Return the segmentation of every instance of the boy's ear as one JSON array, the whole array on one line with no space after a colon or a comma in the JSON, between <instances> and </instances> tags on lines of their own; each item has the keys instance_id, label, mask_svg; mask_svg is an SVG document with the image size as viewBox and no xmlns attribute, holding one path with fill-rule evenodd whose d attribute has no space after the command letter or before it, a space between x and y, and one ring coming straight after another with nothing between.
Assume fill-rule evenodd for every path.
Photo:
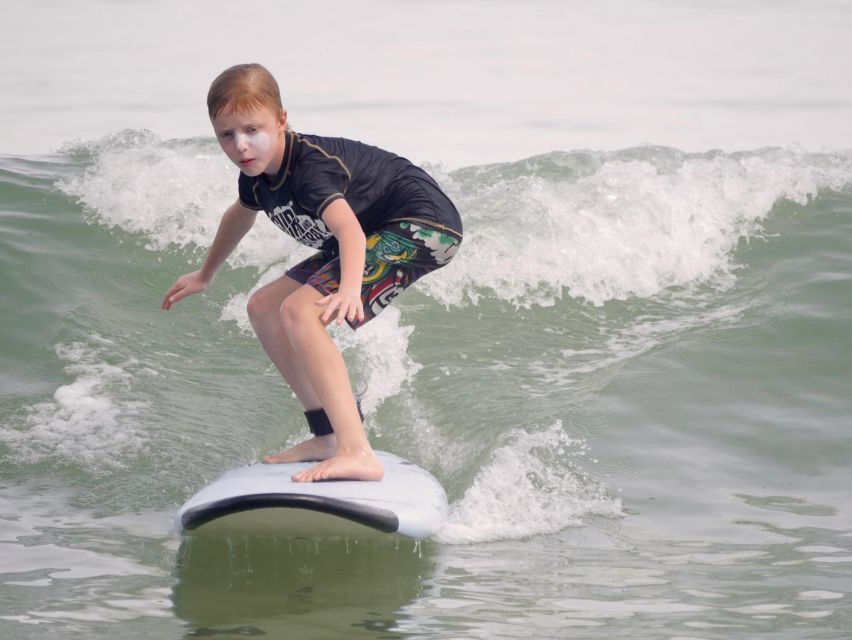
<instances>
[{"instance_id":1,"label":"boy's ear","mask_svg":"<svg viewBox=\"0 0 852 640\"><path fill-rule=\"evenodd\" d=\"M287 112L284 108L282 110L279 123L281 131L286 131L287 125Z\"/></svg>"}]
</instances>

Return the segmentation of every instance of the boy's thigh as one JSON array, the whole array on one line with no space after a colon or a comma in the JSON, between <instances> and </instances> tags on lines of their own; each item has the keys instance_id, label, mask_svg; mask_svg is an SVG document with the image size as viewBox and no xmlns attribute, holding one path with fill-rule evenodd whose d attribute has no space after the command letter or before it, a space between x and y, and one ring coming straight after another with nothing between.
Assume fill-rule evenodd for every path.
<instances>
[{"instance_id":1,"label":"boy's thigh","mask_svg":"<svg viewBox=\"0 0 852 640\"><path fill-rule=\"evenodd\" d=\"M367 238L367 255L362 287L362 297L365 302L365 312L368 306L374 317L396 297L417 280L449 263L457 251L461 241L459 236L414 221L399 221L378 230Z\"/></svg>"}]
</instances>

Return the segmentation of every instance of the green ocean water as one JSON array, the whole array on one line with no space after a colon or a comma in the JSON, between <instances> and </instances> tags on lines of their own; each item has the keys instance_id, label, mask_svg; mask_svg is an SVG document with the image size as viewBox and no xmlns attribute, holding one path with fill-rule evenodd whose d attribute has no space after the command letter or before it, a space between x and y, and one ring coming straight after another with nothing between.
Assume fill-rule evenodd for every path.
<instances>
[{"instance_id":1,"label":"green ocean water","mask_svg":"<svg viewBox=\"0 0 852 640\"><path fill-rule=\"evenodd\" d=\"M849 114L850 4L833 0L722 3L612 0L608 2L255 2L46 0L5 5L0 24L0 580L0 638L441 638L718 640L787 639L847 640L852 634L852 516L850 512L850 226L852 203ZM253 338L244 311L248 293L306 253L261 219L207 292L164 314L158 304L174 277L197 266L235 189L236 176L211 138L203 99L212 78L231 63L264 62L279 80L292 125L301 131L363 139L426 165L458 204L467 234L457 261L420 282L359 333L335 332L364 405L372 444L415 460L441 479L453 507L446 529L429 542L312 541L259 538L184 540L169 530L177 506L216 475L304 436L302 413Z\"/></svg>"},{"instance_id":2,"label":"green ocean water","mask_svg":"<svg viewBox=\"0 0 852 640\"><path fill-rule=\"evenodd\" d=\"M809 153L795 147L692 154L653 145L608 152L568 151L449 171L427 166L454 198L465 220L466 238L458 260L420 283L362 332L336 332L365 407L372 445L414 459L442 480L453 508L446 530L427 542L295 541L268 538L185 541L169 531L175 508L217 474L303 436L300 409L249 332L243 305L249 292L302 254L267 221L261 219L209 291L163 313L158 302L175 276L196 267L236 179L210 139L161 140L148 132L130 131L47 155L0 157L0 306L3 310L0 379L0 635L11 638L122 636L126 637L475 638L846 638L852 628L852 513L849 506L852 331L852 157L846 152Z\"/></svg>"}]
</instances>

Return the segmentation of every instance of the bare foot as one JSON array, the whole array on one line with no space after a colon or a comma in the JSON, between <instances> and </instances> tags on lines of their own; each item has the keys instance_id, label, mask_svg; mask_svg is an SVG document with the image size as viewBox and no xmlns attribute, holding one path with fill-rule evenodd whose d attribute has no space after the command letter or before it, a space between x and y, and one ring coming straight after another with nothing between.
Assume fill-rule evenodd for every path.
<instances>
[{"instance_id":1,"label":"bare foot","mask_svg":"<svg viewBox=\"0 0 852 640\"><path fill-rule=\"evenodd\" d=\"M278 453L265 456L262 461L266 464L324 460L333 457L337 449L336 439L333 433L325 436L315 436L288 449Z\"/></svg>"},{"instance_id":2,"label":"bare foot","mask_svg":"<svg viewBox=\"0 0 852 640\"><path fill-rule=\"evenodd\" d=\"M331 480L352 480L375 481L381 480L384 475L383 465L372 450L368 449L352 453L340 452L317 465L293 475L292 480L298 482L309 482Z\"/></svg>"}]
</instances>

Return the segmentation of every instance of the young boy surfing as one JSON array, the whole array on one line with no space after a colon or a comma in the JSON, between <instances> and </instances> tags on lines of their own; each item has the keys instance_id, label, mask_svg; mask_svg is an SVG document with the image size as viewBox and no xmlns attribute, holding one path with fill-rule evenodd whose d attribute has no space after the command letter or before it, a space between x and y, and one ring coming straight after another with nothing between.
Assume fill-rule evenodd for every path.
<instances>
[{"instance_id":1,"label":"young boy surfing","mask_svg":"<svg viewBox=\"0 0 852 640\"><path fill-rule=\"evenodd\" d=\"M289 449L263 458L266 464L315 460L322 462L293 476L293 480L306 482L337 479L380 480L385 472L367 439L342 355L326 330L328 322L347 323L355 330L381 312L397 295L422 276L450 262L462 241L462 224L454 205L427 173L404 158L357 141L296 133L289 128L276 80L259 64L244 64L228 68L213 81L208 94L208 112L219 144L230 160L240 168L237 200L225 211L206 259L199 270L180 276L165 295L161 308L170 309L175 302L207 288L221 265L253 225L258 211L263 210L274 224L300 242L319 251L287 271L285 275L255 291L248 303L248 315L262 346L302 404L312 437Z\"/></svg>"}]
</instances>

